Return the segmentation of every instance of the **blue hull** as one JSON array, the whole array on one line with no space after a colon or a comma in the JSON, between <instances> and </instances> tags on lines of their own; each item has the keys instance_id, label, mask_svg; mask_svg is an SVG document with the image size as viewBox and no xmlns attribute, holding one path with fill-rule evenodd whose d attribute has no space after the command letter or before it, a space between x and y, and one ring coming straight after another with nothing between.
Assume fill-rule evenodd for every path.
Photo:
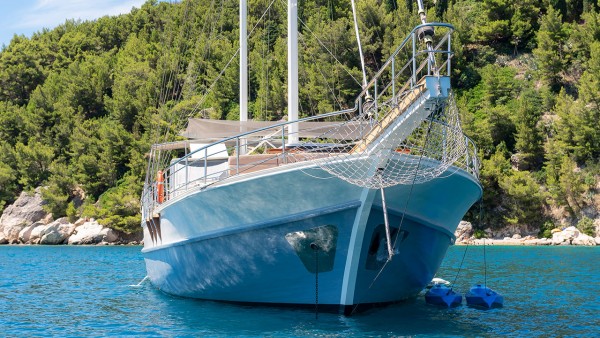
<instances>
[{"instance_id":1,"label":"blue hull","mask_svg":"<svg viewBox=\"0 0 600 338\"><path fill-rule=\"evenodd\" d=\"M154 228L144 225L145 245L143 252L149 278L156 287L165 292L180 296L221 301L286 305L313 305L317 303L347 312L359 304L374 304L395 302L415 296L435 275L453 238L453 232L466 211L481 196L481 187L471 176L459 170L451 176L414 186L407 204L410 186L397 186L386 189L386 199L393 240L397 237L394 258L386 264L387 254L383 214L379 192L354 186L336 178L322 180L312 177L328 175L315 169L310 176L294 169L246 176L244 179L198 191L170 201L161 207L159 223Z\"/></svg>"}]
</instances>

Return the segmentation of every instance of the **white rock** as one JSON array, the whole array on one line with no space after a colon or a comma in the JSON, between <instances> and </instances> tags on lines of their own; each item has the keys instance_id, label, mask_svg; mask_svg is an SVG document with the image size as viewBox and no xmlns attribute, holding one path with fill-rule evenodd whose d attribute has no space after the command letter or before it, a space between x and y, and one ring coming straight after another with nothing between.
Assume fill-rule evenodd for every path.
<instances>
[{"instance_id":1,"label":"white rock","mask_svg":"<svg viewBox=\"0 0 600 338\"><path fill-rule=\"evenodd\" d=\"M75 230L75 225L68 222L67 218L61 218L45 227L44 231L39 243L47 245L53 245L60 244L64 243Z\"/></svg>"},{"instance_id":2,"label":"white rock","mask_svg":"<svg viewBox=\"0 0 600 338\"><path fill-rule=\"evenodd\" d=\"M552 244L555 245L559 245L567 240L562 232L556 232L552 234Z\"/></svg>"},{"instance_id":3,"label":"white rock","mask_svg":"<svg viewBox=\"0 0 600 338\"><path fill-rule=\"evenodd\" d=\"M454 236L456 236L456 242L463 242L468 240L473 234L473 227L470 222L462 221L461 221L456 228L456 231L454 232Z\"/></svg>"},{"instance_id":4,"label":"white rock","mask_svg":"<svg viewBox=\"0 0 600 338\"><path fill-rule=\"evenodd\" d=\"M20 243L24 243L25 244L29 243L32 230L39 225L38 223L34 223L34 224L27 226L20 231L18 239Z\"/></svg>"},{"instance_id":5,"label":"white rock","mask_svg":"<svg viewBox=\"0 0 600 338\"><path fill-rule=\"evenodd\" d=\"M92 244L96 244L102 242L113 242L118 240L118 235L111 229L105 228L96 221L94 220L90 220L75 228L75 233L69 237L68 244L73 245Z\"/></svg>"},{"instance_id":6,"label":"white rock","mask_svg":"<svg viewBox=\"0 0 600 338\"><path fill-rule=\"evenodd\" d=\"M0 233L0 245L8 244L8 241L5 236L3 232L1 230Z\"/></svg>"},{"instance_id":7,"label":"white rock","mask_svg":"<svg viewBox=\"0 0 600 338\"><path fill-rule=\"evenodd\" d=\"M596 245L600 245L600 237L595 237L597 238L594 238Z\"/></svg>"},{"instance_id":8,"label":"white rock","mask_svg":"<svg viewBox=\"0 0 600 338\"><path fill-rule=\"evenodd\" d=\"M523 237L519 234L514 234L512 237L512 239L520 239Z\"/></svg>"},{"instance_id":9,"label":"white rock","mask_svg":"<svg viewBox=\"0 0 600 338\"><path fill-rule=\"evenodd\" d=\"M569 238L573 239L579 236L580 234L580 230L573 226L570 226L563 230L562 232L566 234Z\"/></svg>"},{"instance_id":10,"label":"white rock","mask_svg":"<svg viewBox=\"0 0 600 338\"><path fill-rule=\"evenodd\" d=\"M579 245L594 246L597 244L596 243L593 237L590 236L582 233L580 233L579 236L578 236L572 240L572 244L575 245Z\"/></svg>"},{"instance_id":11,"label":"white rock","mask_svg":"<svg viewBox=\"0 0 600 338\"><path fill-rule=\"evenodd\" d=\"M33 228L31 232L30 231L29 242L32 244L39 244L40 240L44 235L48 226L48 225L38 222L37 222L33 224Z\"/></svg>"},{"instance_id":12,"label":"white rock","mask_svg":"<svg viewBox=\"0 0 600 338\"><path fill-rule=\"evenodd\" d=\"M0 218L0 229L4 234L4 236L9 243L17 243L19 239L19 235L22 229L34 223L43 219L49 215L42 207L45 203L42 198L41 193L41 188L37 188L33 194L22 192L18 199L11 205L6 208Z\"/></svg>"},{"instance_id":13,"label":"white rock","mask_svg":"<svg viewBox=\"0 0 600 338\"><path fill-rule=\"evenodd\" d=\"M466 241L472 236L473 232L472 224L470 222L462 221L461 221L457 227L457 228L455 232L456 242L462 242Z\"/></svg>"}]
</instances>

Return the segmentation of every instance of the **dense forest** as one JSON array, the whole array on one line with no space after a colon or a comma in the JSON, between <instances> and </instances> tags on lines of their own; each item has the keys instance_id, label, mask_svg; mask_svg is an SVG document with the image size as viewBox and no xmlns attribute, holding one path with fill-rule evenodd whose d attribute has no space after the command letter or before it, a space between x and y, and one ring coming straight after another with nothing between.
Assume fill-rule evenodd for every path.
<instances>
[{"instance_id":1,"label":"dense forest","mask_svg":"<svg viewBox=\"0 0 600 338\"><path fill-rule=\"evenodd\" d=\"M171 3L150 0L129 14L86 22L68 21L58 27L35 33L32 37L16 36L0 51L0 211L21 193L42 186L47 209L56 217L95 217L104 225L130 233L139 230L139 201L150 144L161 136L156 133L167 125L171 135L177 135L187 116L238 119L238 1L193 0ZM597 0L491 0L478 1L426 0L429 21L446 21L456 26L453 84L466 133L477 143L482 164L481 179L484 188L483 221L479 221L479 203L469 214L479 228L510 225L539 230L539 236L547 236L560 222L577 224L583 231L591 234L600 203L597 192L600 167L600 15ZM352 23L351 3L345 0L299 1L300 59L300 110L304 116L350 107L360 89L360 65ZM286 1L249 0L249 20L250 116L256 120L278 120L286 116ZM407 0L358 0L357 5L360 32L369 74L373 74L396 46L418 22L415 4Z\"/></svg>"}]
</instances>

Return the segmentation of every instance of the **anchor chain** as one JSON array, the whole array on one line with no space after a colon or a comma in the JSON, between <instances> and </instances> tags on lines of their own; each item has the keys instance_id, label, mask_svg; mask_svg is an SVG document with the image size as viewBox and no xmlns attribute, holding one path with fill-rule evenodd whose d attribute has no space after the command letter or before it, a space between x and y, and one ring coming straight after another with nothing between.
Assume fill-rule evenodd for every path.
<instances>
[{"instance_id":1,"label":"anchor chain","mask_svg":"<svg viewBox=\"0 0 600 338\"><path fill-rule=\"evenodd\" d=\"M311 243L310 247L314 250L315 254L315 318L318 319L318 293L319 295L318 287L319 261L318 257L319 247L316 243Z\"/></svg>"}]
</instances>

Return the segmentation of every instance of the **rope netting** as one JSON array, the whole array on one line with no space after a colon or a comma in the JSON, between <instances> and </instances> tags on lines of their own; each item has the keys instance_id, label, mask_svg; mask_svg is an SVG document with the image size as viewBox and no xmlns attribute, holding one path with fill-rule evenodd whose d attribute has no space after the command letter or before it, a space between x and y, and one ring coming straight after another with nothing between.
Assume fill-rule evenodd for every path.
<instances>
[{"instance_id":1,"label":"rope netting","mask_svg":"<svg viewBox=\"0 0 600 338\"><path fill-rule=\"evenodd\" d=\"M374 114L372 109L365 107L362 113L328 131L319 137L301 144L291 152L290 156L302 156L296 160L306 160L308 156L317 161L319 167L331 174L355 185L373 189L378 189L401 184L417 184L426 182L439 176L462 157L468 156L468 142L461 129L458 110L453 96L449 95L448 99L438 99L431 107L430 114L423 119L415 121L408 121L393 128L385 128L386 119L396 107L379 108L379 114ZM369 136L377 134L377 138Z\"/></svg>"}]
</instances>

